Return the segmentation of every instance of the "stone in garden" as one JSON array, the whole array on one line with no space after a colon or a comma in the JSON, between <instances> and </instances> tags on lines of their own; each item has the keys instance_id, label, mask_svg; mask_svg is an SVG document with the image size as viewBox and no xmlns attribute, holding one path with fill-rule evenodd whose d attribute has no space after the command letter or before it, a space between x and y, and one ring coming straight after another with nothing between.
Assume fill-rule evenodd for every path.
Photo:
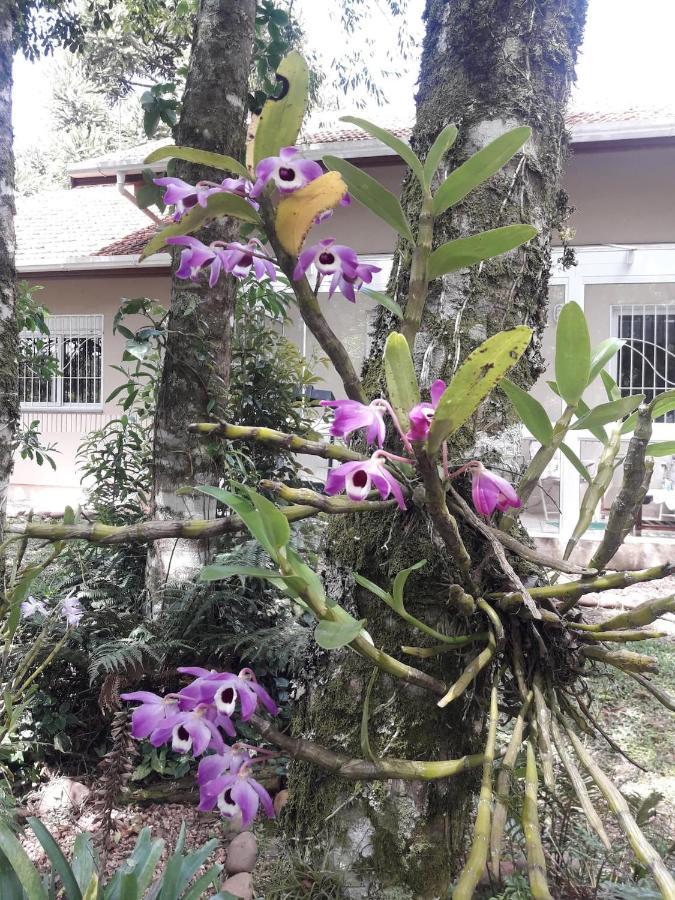
<instances>
[{"instance_id":1,"label":"stone in garden","mask_svg":"<svg viewBox=\"0 0 675 900\"><path fill-rule=\"evenodd\" d=\"M39 803L39 811L43 814L48 812L65 811L80 807L87 801L92 791L85 785L66 777L60 777L47 784L41 791Z\"/></svg>"},{"instance_id":2,"label":"stone in garden","mask_svg":"<svg viewBox=\"0 0 675 900\"><path fill-rule=\"evenodd\" d=\"M256 863L257 855L257 841L255 836L250 832L242 832L234 838L228 847L225 862L225 870L230 875L235 875L241 873L251 873Z\"/></svg>"},{"instance_id":3,"label":"stone in garden","mask_svg":"<svg viewBox=\"0 0 675 900\"><path fill-rule=\"evenodd\" d=\"M253 896L252 883L252 876L248 873L239 873L227 879L222 885L223 891L227 891L241 900L252 900Z\"/></svg>"},{"instance_id":4,"label":"stone in garden","mask_svg":"<svg viewBox=\"0 0 675 900\"><path fill-rule=\"evenodd\" d=\"M276 795L273 802L275 814L278 816L288 801L289 793L287 789L283 789Z\"/></svg>"}]
</instances>

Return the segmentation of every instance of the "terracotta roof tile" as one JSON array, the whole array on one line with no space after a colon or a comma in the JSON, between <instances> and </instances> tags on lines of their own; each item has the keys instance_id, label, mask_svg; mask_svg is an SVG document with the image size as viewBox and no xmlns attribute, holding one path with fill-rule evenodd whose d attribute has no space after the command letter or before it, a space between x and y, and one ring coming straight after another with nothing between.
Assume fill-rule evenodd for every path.
<instances>
[{"instance_id":1,"label":"terracotta roof tile","mask_svg":"<svg viewBox=\"0 0 675 900\"><path fill-rule=\"evenodd\" d=\"M105 184L48 192L17 198L16 234L17 244L17 267L41 264L47 267L65 263L70 259L90 256L125 235L129 235L148 228L149 218L131 202L119 193L114 185Z\"/></svg>"},{"instance_id":2,"label":"terracotta roof tile","mask_svg":"<svg viewBox=\"0 0 675 900\"><path fill-rule=\"evenodd\" d=\"M111 256L140 254L148 242L158 230L158 226L152 223L146 227L125 236L105 246L98 250L92 255L97 256ZM165 224L171 224L168 218Z\"/></svg>"}]
</instances>

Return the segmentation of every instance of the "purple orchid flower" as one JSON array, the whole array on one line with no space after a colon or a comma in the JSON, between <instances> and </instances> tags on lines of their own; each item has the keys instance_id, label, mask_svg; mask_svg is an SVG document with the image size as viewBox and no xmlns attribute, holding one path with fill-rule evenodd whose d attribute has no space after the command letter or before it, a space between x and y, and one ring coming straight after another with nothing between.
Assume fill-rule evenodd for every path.
<instances>
[{"instance_id":1,"label":"purple orchid flower","mask_svg":"<svg viewBox=\"0 0 675 900\"><path fill-rule=\"evenodd\" d=\"M193 667L182 667L177 670L183 674L197 675L196 681L181 690L179 696L198 703L212 704L219 713L228 718L232 716L238 704L242 721L248 721L256 710L259 701L273 715L277 715L279 711L277 706L265 689L257 682L254 672L249 668L242 669L239 674L211 672Z\"/></svg>"},{"instance_id":2,"label":"purple orchid flower","mask_svg":"<svg viewBox=\"0 0 675 900\"><path fill-rule=\"evenodd\" d=\"M84 611L79 601L74 597L67 597L61 602L60 609L61 615L65 618L67 626L72 627L76 627L80 622L84 615Z\"/></svg>"},{"instance_id":3,"label":"purple orchid flower","mask_svg":"<svg viewBox=\"0 0 675 900\"><path fill-rule=\"evenodd\" d=\"M472 478L472 500L477 512L483 516L490 516L496 507L500 512L505 512L511 507L516 509L521 507L521 501L512 485L503 478L485 469L482 463L474 462L469 466Z\"/></svg>"},{"instance_id":4,"label":"purple orchid flower","mask_svg":"<svg viewBox=\"0 0 675 900\"><path fill-rule=\"evenodd\" d=\"M246 828L256 816L260 803L269 818L274 818L275 814L272 800L266 789L252 777L248 766L242 766L238 772L221 776L201 786L199 811L210 811L217 807L224 816L230 819L240 815L242 830Z\"/></svg>"},{"instance_id":5,"label":"purple orchid flower","mask_svg":"<svg viewBox=\"0 0 675 900\"><path fill-rule=\"evenodd\" d=\"M179 178L173 177L163 177L153 179L155 185L165 188L163 199L165 204L176 207L173 217L174 221L178 221L185 214L196 205L206 207L209 195L223 191L223 187L207 182L201 182L196 185L192 185Z\"/></svg>"},{"instance_id":6,"label":"purple orchid flower","mask_svg":"<svg viewBox=\"0 0 675 900\"><path fill-rule=\"evenodd\" d=\"M256 167L256 181L250 193L251 199L256 199L262 192L270 181L274 183L279 191L283 194L291 193L303 187L323 174L321 166L315 161L302 159L297 148L293 147L285 147L280 150L280 155L275 157L268 157L261 160Z\"/></svg>"},{"instance_id":7,"label":"purple orchid flower","mask_svg":"<svg viewBox=\"0 0 675 900\"><path fill-rule=\"evenodd\" d=\"M176 277L183 279L189 279L193 280L197 278L202 267L213 263L216 256L216 251L196 238L188 235L180 235L166 238L166 243L173 246L181 246L185 248L182 252L180 258L180 264L176 272Z\"/></svg>"},{"instance_id":8,"label":"purple orchid flower","mask_svg":"<svg viewBox=\"0 0 675 900\"><path fill-rule=\"evenodd\" d=\"M336 244L334 238L326 238L302 251L299 256L293 274L294 281L300 281L311 265L315 266L320 280L327 276L333 276L337 273L342 273L350 277L355 277L358 264L358 257L356 251L345 245Z\"/></svg>"},{"instance_id":9,"label":"purple orchid flower","mask_svg":"<svg viewBox=\"0 0 675 900\"><path fill-rule=\"evenodd\" d=\"M425 402L415 405L409 413L410 429L406 435L409 440L420 441L426 440L433 417L441 397L446 388L446 383L439 379L432 384L430 389L431 403Z\"/></svg>"},{"instance_id":10,"label":"purple orchid flower","mask_svg":"<svg viewBox=\"0 0 675 900\"><path fill-rule=\"evenodd\" d=\"M27 599L20 604L20 613L21 619L32 618L35 614L39 613L45 617L49 615L49 610L43 601L37 599L30 595Z\"/></svg>"},{"instance_id":11,"label":"purple orchid flower","mask_svg":"<svg viewBox=\"0 0 675 900\"><path fill-rule=\"evenodd\" d=\"M361 428L367 428L366 439L369 444L378 443L382 449L386 432L384 417L385 409L382 405L382 401L378 399L366 405L356 401L345 399L346 400L320 401L320 406L335 407L334 420L330 430L330 435L346 438L354 431Z\"/></svg>"},{"instance_id":12,"label":"purple orchid flower","mask_svg":"<svg viewBox=\"0 0 675 900\"><path fill-rule=\"evenodd\" d=\"M186 753L191 751L194 756L200 756L208 749L212 749L219 753L223 753L226 746L220 733L219 726L223 728L230 737L234 737L236 733L234 727L228 717L215 714L207 704L198 704L193 710L181 710L171 715L150 734L150 743L157 747L171 740L172 749L177 752Z\"/></svg>"},{"instance_id":13,"label":"purple orchid flower","mask_svg":"<svg viewBox=\"0 0 675 900\"><path fill-rule=\"evenodd\" d=\"M364 283L370 284L374 273L381 271L381 268L369 264L361 263L356 266L353 276L345 272L336 271L333 276L329 290L329 298L332 298L334 292L338 289L350 302L354 303L356 299L356 294L361 288Z\"/></svg>"},{"instance_id":14,"label":"purple orchid flower","mask_svg":"<svg viewBox=\"0 0 675 900\"><path fill-rule=\"evenodd\" d=\"M272 282L276 279L276 270L273 261L255 254L263 253L263 247L259 239L251 238L247 244L232 242L221 246L225 247L220 256L224 270L239 278L245 278L252 269L259 280L267 275Z\"/></svg>"},{"instance_id":15,"label":"purple orchid flower","mask_svg":"<svg viewBox=\"0 0 675 900\"><path fill-rule=\"evenodd\" d=\"M237 744L231 747L227 747L222 754L211 754L202 758L198 767L196 780L200 787L226 774L236 774L244 764L250 760L250 756L247 752L237 749Z\"/></svg>"},{"instance_id":16,"label":"purple orchid flower","mask_svg":"<svg viewBox=\"0 0 675 900\"><path fill-rule=\"evenodd\" d=\"M345 491L351 500L362 501L366 499L372 488L377 489L383 501L392 494L402 510L407 509L400 484L384 467L385 459L378 456L376 451L370 460L347 462L329 471L325 487L325 494L332 495Z\"/></svg>"},{"instance_id":17,"label":"purple orchid flower","mask_svg":"<svg viewBox=\"0 0 675 900\"><path fill-rule=\"evenodd\" d=\"M165 723L167 719L179 711L178 698L172 694L161 697L151 692L143 691L120 694L122 700L129 701L140 701L142 705L135 708L132 713L132 721L131 736L136 739L144 739Z\"/></svg>"}]
</instances>

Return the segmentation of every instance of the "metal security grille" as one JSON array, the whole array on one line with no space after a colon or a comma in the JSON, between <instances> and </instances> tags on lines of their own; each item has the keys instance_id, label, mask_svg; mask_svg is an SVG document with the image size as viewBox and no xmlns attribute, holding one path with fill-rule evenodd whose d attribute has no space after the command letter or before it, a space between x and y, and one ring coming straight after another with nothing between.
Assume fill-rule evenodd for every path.
<instances>
[{"instance_id":1,"label":"metal security grille","mask_svg":"<svg viewBox=\"0 0 675 900\"><path fill-rule=\"evenodd\" d=\"M617 362L617 382L623 395L644 393L648 402L662 392L675 388L675 304L651 304L611 306L614 336L625 339L626 343L619 352ZM671 423L675 422L675 411L668 413L656 421Z\"/></svg>"},{"instance_id":2,"label":"metal security grille","mask_svg":"<svg viewBox=\"0 0 675 900\"><path fill-rule=\"evenodd\" d=\"M56 315L47 317L49 336L24 331L20 336L24 349L24 361L19 374L19 391L21 403L27 406L40 406L89 407L101 404L103 339L103 315ZM58 373L50 379L40 378L31 362L31 356L52 355L57 361Z\"/></svg>"}]
</instances>

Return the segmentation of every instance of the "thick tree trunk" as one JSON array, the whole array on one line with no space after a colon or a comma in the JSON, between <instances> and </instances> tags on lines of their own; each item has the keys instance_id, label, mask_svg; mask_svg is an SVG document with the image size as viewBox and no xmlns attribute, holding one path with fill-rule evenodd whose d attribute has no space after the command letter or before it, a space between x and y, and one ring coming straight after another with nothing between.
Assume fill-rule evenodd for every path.
<instances>
[{"instance_id":1,"label":"thick tree trunk","mask_svg":"<svg viewBox=\"0 0 675 900\"><path fill-rule=\"evenodd\" d=\"M218 477L217 452L199 437L187 434L188 423L207 420L222 413L227 399L231 351L230 342L236 292L235 278L222 276L214 289L177 279L173 274L169 327L154 432L154 514L156 518L211 517L211 503L203 496L181 496L176 493L181 486L211 483ZM200 0L182 111L176 134L177 143L243 158L247 93L256 5L255 0ZM175 581L193 576L208 556L208 542L173 540L154 543L149 556L147 583L154 599L167 580ZM176 174L188 181L209 180L220 181L226 174L182 163ZM196 235L205 242L237 239L237 225L215 224ZM176 253L174 273L179 259Z\"/></svg>"},{"instance_id":2,"label":"thick tree trunk","mask_svg":"<svg viewBox=\"0 0 675 900\"><path fill-rule=\"evenodd\" d=\"M17 332L15 310L15 297L14 166L12 122L12 113L13 7L11 0L0 0L0 541L6 507L9 482L13 466L13 451L19 411L17 387L18 383L17 364Z\"/></svg>"},{"instance_id":3,"label":"thick tree trunk","mask_svg":"<svg viewBox=\"0 0 675 900\"><path fill-rule=\"evenodd\" d=\"M459 361L491 333L519 324L531 325L539 336L545 323L552 229L561 221L566 205L558 186L566 148L564 115L585 17L586 0L426 0L426 28L412 146L422 158L443 126L456 121L461 134L444 167L447 172L509 127L531 124L534 134L523 155L436 224L435 242L519 221L537 225L541 235L526 248L434 284L413 352L423 387L439 377L449 380ZM478 776L467 775L443 783L346 786L301 764L292 771L289 819L300 834L322 838L313 844L346 873L352 897L442 898L463 860L465 834ZM396 572L426 557L428 565L410 578L405 604L418 617L446 633L479 631L485 621L466 619L451 607L447 587L462 580L425 514L414 507L394 520L373 514L330 525L327 588L360 618L365 618L377 645L399 657L401 645L423 641L354 585L350 572L357 571L386 588ZM466 694L441 712L431 697L380 677L371 701L370 732L375 754L420 759L452 758L483 749L487 673ZM359 755L359 713L369 672L363 661L348 654L318 658L296 727L327 745L344 744ZM475 455L497 466L512 459L519 436L507 403L497 395L484 405L474 427L463 429L450 454L456 465ZM383 310L376 325L374 348L364 372L367 393L375 397L382 389L381 356L385 338L395 323ZM471 648L461 653L447 653L423 668L451 684L477 651ZM402 244L397 251L390 288L404 305L410 268L409 249ZM473 533L463 537L486 588L490 580L489 551ZM530 384L540 372L540 357L536 343L518 372L523 384ZM419 207L419 194L412 178L404 186L403 203L414 221Z\"/></svg>"}]
</instances>

